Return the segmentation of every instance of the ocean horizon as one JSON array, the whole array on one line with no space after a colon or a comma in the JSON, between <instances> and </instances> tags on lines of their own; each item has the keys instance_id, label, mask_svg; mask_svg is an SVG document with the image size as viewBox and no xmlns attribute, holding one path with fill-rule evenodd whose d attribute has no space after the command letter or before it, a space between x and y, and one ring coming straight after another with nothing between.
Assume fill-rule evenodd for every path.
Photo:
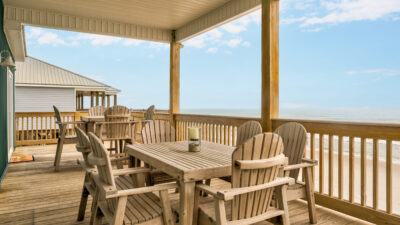
<instances>
[{"instance_id":1,"label":"ocean horizon","mask_svg":"<svg viewBox=\"0 0 400 225\"><path fill-rule=\"evenodd\" d=\"M400 109L387 109L365 108L338 108L328 109L306 108L281 108L279 114L279 118L301 119L322 120L341 121L364 122L389 123L400 123ZM203 108L201 109L181 109L181 113L191 114L212 115L236 116L245 117L261 117L261 109L221 109Z\"/></svg>"}]
</instances>

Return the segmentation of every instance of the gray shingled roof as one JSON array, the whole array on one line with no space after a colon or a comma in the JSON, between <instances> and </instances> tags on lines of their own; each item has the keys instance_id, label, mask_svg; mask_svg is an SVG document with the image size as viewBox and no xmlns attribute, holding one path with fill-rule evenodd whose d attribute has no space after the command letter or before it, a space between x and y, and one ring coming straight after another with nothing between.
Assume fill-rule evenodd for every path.
<instances>
[{"instance_id":1,"label":"gray shingled roof","mask_svg":"<svg viewBox=\"0 0 400 225\"><path fill-rule=\"evenodd\" d=\"M31 57L26 57L24 62L16 62L16 66L15 81L17 86L34 86L69 87L73 87L79 89L89 89L94 91L119 92L121 91L110 86L87 77L78 74L48 63Z\"/></svg>"}]
</instances>

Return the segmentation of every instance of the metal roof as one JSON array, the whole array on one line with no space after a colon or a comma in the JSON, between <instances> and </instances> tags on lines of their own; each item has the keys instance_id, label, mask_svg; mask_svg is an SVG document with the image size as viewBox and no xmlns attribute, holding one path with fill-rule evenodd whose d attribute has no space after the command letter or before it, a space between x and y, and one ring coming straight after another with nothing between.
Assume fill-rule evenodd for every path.
<instances>
[{"instance_id":1,"label":"metal roof","mask_svg":"<svg viewBox=\"0 0 400 225\"><path fill-rule=\"evenodd\" d=\"M92 79L48 63L32 57L26 57L25 62L16 62L15 82L17 86L29 86L52 87L67 87L76 88L77 90L94 91L104 91L108 93L117 93L121 91L110 86Z\"/></svg>"}]
</instances>

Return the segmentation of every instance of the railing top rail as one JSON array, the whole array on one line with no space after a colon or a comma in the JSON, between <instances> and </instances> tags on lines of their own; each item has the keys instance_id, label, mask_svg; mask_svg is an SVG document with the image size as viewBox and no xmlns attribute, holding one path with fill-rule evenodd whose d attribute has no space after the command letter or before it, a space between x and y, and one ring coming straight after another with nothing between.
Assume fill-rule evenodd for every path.
<instances>
[{"instance_id":1,"label":"railing top rail","mask_svg":"<svg viewBox=\"0 0 400 225\"><path fill-rule=\"evenodd\" d=\"M260 118L252 117L241 117L231 116L211 115L191 114L174 114L175 118L177 121L184 120L189 120L193 122L203 122L219 124L228 124L234 126L239 126L245 122L249 121L250 120L260 121Z\"/></svg>"}]
</instances>

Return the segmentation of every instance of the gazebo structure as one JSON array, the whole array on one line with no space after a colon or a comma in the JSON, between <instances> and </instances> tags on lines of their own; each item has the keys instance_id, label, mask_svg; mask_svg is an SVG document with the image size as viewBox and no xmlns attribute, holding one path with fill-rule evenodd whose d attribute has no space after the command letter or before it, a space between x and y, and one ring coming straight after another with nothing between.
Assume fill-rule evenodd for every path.
<instances>
[{"instance_id":1,"label":"gazebo structure","mask_svg":"<svg viewBox=\"0 0 400 225\"><path fill-rule=\"evenodd\" d=\"M180 52L182 42L256 10L261 9L261 87L261 118L255 119L261 122L263 131L272 131L284 123L294 121L301 123L310 134L310 158L315 159L315 145L319 144L319 148L323 154L319 154L319 167L313 173L313 178L318 180L315 198L317 204L378 224L400 224L400 216L394 213L392 208L394 197L392 179L394 171L392 171L392 141L400 141L400 125L322 121L278 119L279 98L279 0L117 0L89 0L85 1L75 0L3 0L4 8L4 32L8 45L0 41L0 47L10 50L15 61L24 61L26 54L24 42L24 25L137 39L166 43L170 43L170 101L169 112L170 120L177 130L177 137L184 137L185 127L189 123L207 124L207 140L232 145L231 134L244 121L255 118L240 118L180 114ZM372 140L373 146L372 172L373 186L367 190L367 170L366 139ZM360 184L355 183L354 139L361 139L360 155ZM191 212L193 205L190 199L185 199L185 208L180 211L180 224L192 224ZM379 168L379 141L384 141L386 145L386 155L385 166ZM349 140L349 152L348 167L344 166L343 141L344 137ZM9 125L1 123L1 141L7 143L5 130ZM379 182L379 169L385 171L385 183ZM338 142L338 161L334 156L336 139ZM356 184L360 192L360 199L356 201L355 194ZM372 205L366 201L370 189L371 191ZM380 185L384 185L385 193L379 196ZM0 115L2 121L8 121L3 110ZM348 177L343 174L344 168L348 169ZM384 201L384 210L379 206ZM348 192L344 191L344 186L348 187ZM2 76L7 70L1 70ZM5 97L0 103L4 105ZM181 192L189 191L181 188ZM323 140L328 139L328 144ZM5 92L5 96L11 95Z\"/></svg>"}]
</instances>

